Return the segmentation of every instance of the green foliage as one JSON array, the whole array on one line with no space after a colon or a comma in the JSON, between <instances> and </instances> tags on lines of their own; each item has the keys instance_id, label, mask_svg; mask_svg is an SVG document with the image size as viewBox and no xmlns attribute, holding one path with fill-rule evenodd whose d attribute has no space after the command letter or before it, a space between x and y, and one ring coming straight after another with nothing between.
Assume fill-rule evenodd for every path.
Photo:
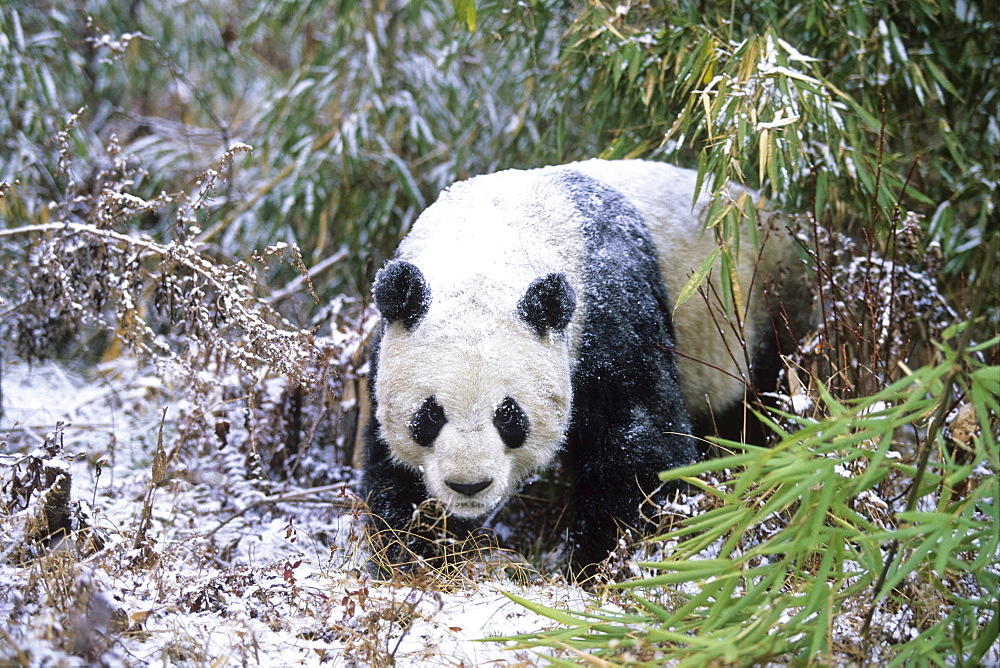
<instances>
[{"instance_id":1,"label":"green foliage","mask_svg":"<svg viewBox=\"0 0 1000 668\"><path fill-rule=\"evenodd\" d=\"M464 21L469 31L474 32L476 28L476 8L474 0L452 0L457 18Z\"/></svg>"},{"instance_id":2,"label":"green foliage","mask_svg":"<svg viewBox=\"0 0 1000 668\"><path fill-rule=\"evenodd\" d=\"M641 6L593 4L575 23L562 55L562 71L576 84L589 86L588 128L611 139L607 156L654 155L698 166L710 190L719 195L729 179L760 188L791 210L810 212L832 229L852 229L851 221L867 222L886 232L900 203L928 217L929 239L944 246L947 272L986 280L997 288L996 277L977 275L990 236L998 234L996 200L1000 130L997 109L1000 81L996 44L1000 36L996 3L887 2L803 3L785 1L705 3L666 0ZM733 247L747 214L721 196L709 222L720 227L720 238Z\"/></svg>"},{"instance_id":3,"label":"green foliage","mask_svg":"<svg viewBox=\"0 0 1000 668\"><path fill-rule=\"evenodd\" d=\"M621 585L621 609L579 614L545 610L563 628L520 639L523 645L571 648L619 662L717 663L871 661L971 662L982 659L997 635L997 459L999 275L989 268L999 249L996 198L1000 149L1000 5L991 1L702 2L663 0L645 4L431 0L166 3L95 0L71 4L12 0L0 17L0 318L19 323L28 354L47 354L94 326L155 354L171 331L193 379L211 350L249 372L264 360L294 377L312 375L310 333L297 330L315 305L303 294L294 326L269 308L266 281L278 286L308 264L331 272L315 284L322 297L365 294L371 275L422 209L450 182L479 173L593 157L653 157L698 167L715 201L708 215L721 247L703 262L680 298L691 298L718 257L724 272L756 213L750 198L731 197L725 183L743 182L816 224L811 258L823 296L824 323L800 370L819 407L814 417L774 417L782 441L767 451L729 443L735 454L676 471L710 499L709 508L660 539L670 554L647 566L650 576ZM976 303L962 343L925 352L938 333L965 293ZM262 255L301 248L303 258L265 270ZM865 235L865 244L820 244L825 230ZM940 268L954 303L939 300L931 275ZM845 629L844 617L866 623Z\"/></svg>"},{"instance_id":4,"label":"green foliage","mask_svg":"<svg viewBox=\"0 0 1000 668\"><path fill-rule=\"evenodd\" d=\"M562 624L560 629L514 638L519 646L565 648L591 652L614 663L644 662L673 665L754 664L768 661L827 664L856 661L908 666L911 661L978 663L997 638L996 600L1000 597L1000 577L993 566L1000 544L996 530L998 479L989 473L999 466L994 416L1000 405L1000 368L976 361L980 352L1000 342L995 340L964 353L942 346L946 362L918 370L872 396L845 405L826 393L823 400L830 417L819 421L797 419L798 428L769 450L731 443L734 454L665 473L664 479L684 479L715 500L716 508L690 518L659 539L671 547L667 559L646 565L652 575L617 586L630 594L616 610L580 614L529 606ZM973 436L931 429L925 437L936 456L915 466L911 430L951 402L953 380L962 404L972 407L977 425ZM907 493L914 503L898 514L880 500ZM921 630L913 637L897 630L909 624ZM702 482L712 474L722 478L721 486ZM849 628L844 619L863 620L861 628Z\"/></svg>"},{"instance_id":5,"label":"green foliage","mask_svg":"<svg viewBox=\"0 0 1000 668\"><path fill-rule=\"evenodd\" d=\"M527 5L510 14L498 4L457 3L464 25L456 24L449 3L433 1L372 3L349 1L330 4L312 1L196 3L177 6L147 2L123 3L95 0L84 5L9 2L0 18L0 97L16 101L0 110L0 179L14 186L0 208L5 227L47 222L47 202L59 199L69 180L85 183L107 162L102 145L113 137L140 170L132 194L147 199L189 188L192 179L238 141L254 147L253 153L229 167L228 184L201 213L202 240L228 259L279 241L300 246L309 265L341 252L332 277L319 286L323 296L366 292L371 272L392 250L415 216L453 180L506 167L561 160L538 142L552 113L536 85L552 56L559 28L546 5ZM62 175L51 141L71 113L85 107L70 137L75 172ZM173 220L148 215L137 221L145 230L170 238ZM492 27L469 34L476 21Z\"/></svg>"},{"instance_id":6,"label":"green foliage","mask_svg":"<svg viewBox=\"0 0 1000 668\"><path fill-rule=\"evenodd\" d=\"M572 12L550 0L513 4L467 0L371 3L300 0L265 3L243 0L183 6L96 1L70 6L14 0L0 17L0 94L8 102L0 112L0 180L18 184L0 210L8 224L45 222L47 201L57 199L67 179L85 180L106 162L102 146L114 134L125 153L143 165L134 193L146 199L183 189L237 140L255 147L254 153L231 167L229 187L203 213L204 238L229 257L279 240L299 245L310 265L343 250L326 293L365 291L372 265L380 263L421 209L452 180L509 166L526 167L603 154L612 157L647 155L699 166L708 186L719 195L727 178L759 187L789 210L812 213L832 229L854 228L853 220L887 231L901 204L926 216L927 240L942 245L945 273L1000 289L995 277L977 275L989 238L997 233L995 199L1000 142L997 8L982 0L965 3L817 2L705 3L672 0L637 6L591 3ZM709 217L731 254L754 209L721 196ZM61 175L51 143L67 116L86 107L71 139L79 172ZM145 217L142 227L170 234L171 220Z\"/></svg>"},{"instance_id":7,"label":"green foliage","mask_svg":"<svg viewBox=\"0 0 1000 668\"><path fill-rule=\"evenodd\" d=\"M999 287L994 277L976 275L990 236L997 233L995 200L1000 131L996 110L1000 77L995 49L998 15L991 3L796 3L786 2L702 4L673 0L638 6L590 4L573 13L546 0L508 6L498 1L341 2L233 0L222 4L173 6L96 0L79 6L14 1L0 17L0 94L11 103L0 110L0 180L19 183L4 210L8 224L45 222L45 202L56 198L67 178L84 180L105 161L102 145L115 133L124 152L144 167L134 194L146 198L183 189L237 140L255 147L254 153L231 168L230 186L204 213L205 238L229 257L279 240L299 245L312 265L340 250L346 255L327 282L331 291L364 292L372 267L388 254L414 217L451 181L477 173L604 154L610 157L649 155L701 168L706 185L719 195L728 179L759 187L789 210L812 213L831 229L853 228L853 220L887 231L902 204L926 216L927 241L943 245L945 272ZM731 254L754 209L720 195L709 217ZM71 138L79 173L61 175L50 143L69 114L86 107ZM141 225L169 234L171 221L146 217Z\"/></svg>"}]
</instances>

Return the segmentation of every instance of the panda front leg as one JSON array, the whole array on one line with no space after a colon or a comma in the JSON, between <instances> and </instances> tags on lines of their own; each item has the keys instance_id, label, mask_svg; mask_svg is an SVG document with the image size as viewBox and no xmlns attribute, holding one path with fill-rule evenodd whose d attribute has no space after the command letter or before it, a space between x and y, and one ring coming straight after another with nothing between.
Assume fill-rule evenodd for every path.
<instances>
[{"instance_id":1,"label":"panda front leg","mask_svg":"<svg viewBox=\"0 0 1000 668\"><path fill-rule=\"evenodd\" d=\"M424 487L415 473L394 463L390 455L388 445L378 436L377 422L373 418L365 428L366 461L362 483L362 493L368 507L367 528L368 538L372 551L372 569L376 575L387 577L393 568L412 560L412 544L410 529L418 507L425 499Z\"/></svg>"},{"instance_id":2,"label":"panda front leg","mask_svg":"<svg viewBox=\"0 0 1000 668\"><path fill-rule=\"evenodd\" d=\"M461 541L468 537L478 525L476 522L447 515L441 505L427 505L428 497L423 481L417 473L393 461L387 444L378 434L378 422L373 418L365 430L366 462L361 491L368 505L367 532L372 554L370 565L373 574L381 578L390 578L394 570L409 572L417 565L439 569L452 562L457 562L456 555L461 553L463 548L449 550L449 544L455 540Z\"/></svg>"},{"instance_id":3,"label":"panda front leg","mask_svg":"<svg viewBox=\"0 0 1000 668\"><path fill-rule=\"evenodd\" d=\"M649 520L655 516L657 502L678 485L663 483L657 475L662 471L693 462L697 459L697 451L683 402L675 391L665 391L644 392L641 400L626 388L616 394L618 401L602 391L595 395L581 397L567 444L570 462L577 475L569 535L572 571L579 581L590 579L597 573L599 564L607 558L626 529L630 529L634 536L643 536L657 528Z\"/></svg>"}]
</instances>

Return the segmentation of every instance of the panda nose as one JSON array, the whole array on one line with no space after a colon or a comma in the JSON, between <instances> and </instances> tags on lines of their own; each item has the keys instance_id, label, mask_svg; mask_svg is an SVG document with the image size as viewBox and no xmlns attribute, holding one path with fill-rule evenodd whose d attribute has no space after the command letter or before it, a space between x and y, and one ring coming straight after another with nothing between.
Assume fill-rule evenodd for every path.
<instances>
[{"instance_id":1,"label":"panda nose","mask_svg":"<svg viewBox=\"0 0 1000 668\"><path fill-rule=\"evenodd\" d=\"M446 485L453 490L457 492L468 496L472 496L488 487L492 484L492 479L488 479L483 481L472 483L461 483L449 481L446 481Z\"/></svg>"}]
</instances>

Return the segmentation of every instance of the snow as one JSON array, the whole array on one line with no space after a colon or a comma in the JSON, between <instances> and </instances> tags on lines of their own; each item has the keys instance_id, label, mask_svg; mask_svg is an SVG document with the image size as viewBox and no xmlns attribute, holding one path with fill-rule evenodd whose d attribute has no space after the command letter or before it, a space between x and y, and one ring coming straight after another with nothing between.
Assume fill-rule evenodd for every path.
<instances>
[{"instance_id":1,"label":"snow","mask_svg":"<svg viewBox=\"0 0 1000 668\"><path fill-rule=\"evenodd\" d=\"M95 662L116 665L168 664L365 665L394 661L398 665L458 665L509 664L534 665L541 660L535 651L507 649L508 643L483 639L537 631L555 624L509 599L507 591L547 607L584 609L592 599L583 589L545 581L488 576L438 585L376 582L366 574L364 553L358 548L359 520L348 508L352 507L347 483L311 490L252 488L214 460L201 467L172 462L164 483L151 489L149 467L160 424L161 406L176 420L184 408L170 403L162 381L120 360L87 377L53 362L4 364L2 378L3 413L0 428L7 455L19 442L37 447L49 435L69 455L51 460L72 472L72 497L94 507L87 522L104 543L103 551L81 556L76 541L64 541L52 552L31 562L0 561L0 615L5 621L6 637L0 635L0 662L26 658L32 665ZM145 545L134 544L145 497L151 492L151 525ZM17 546L16 522L0 522L0 544ZM164 440L168 449L177 435L168 418ZM3 457L5 469L12 465L20 455Z\"/></svg>"},{"instance_id":2,"label":"snow","mask_svg":"<svg viewBox=\"0 0 1000 668\"><path fill-rule=\"evenodd\" d=\"M29 364L4 360L0 433L0 503L9 504L9 472L34 456L52 471L71 473L73 502L78 502L73 537L57 541L46 551L34 547L31 504L0 517L0 662L45 665L105 664L270 665L541 665L548 661L538 650L512 649L507 641L489 640L553 628L556 624L511 600L508 593L545 607L572 610L616 609L610 601L492 554L448 581L405 577L382 583L366 575L367 556L359 543L360 518L350 492L354 473L344 470L341 481L310 488L249 478L244 454L230 444L185 444L202 452L169 458L163 482L153 487L150 476L162 424L164 449L169 452L182 441L185 418L195 407L172 399L170 378L119 359L83 373L52 362ZM913 638L920 630L919 607L877 611L872 623L890 644ZM835 642L861 648L859 630L871 599L847 596L834 621ZM660 541L620 547L622 571L638 577L653 574L641 563L667 559L677 542ZM662 510L676 517L692 517L711 508L713 495L698 491L667 502ZM761 524L727 555L735 558L782 529L779 517ZM854 502L875 521L893 514L885 498L866 489ZM915 575L900 585L932 600L934 595ZM717 559L725 539L718 539L692 559ZM699 594L698 582L683 582L664 596ZM843 572L850 581L863 577L863 565L845 562ZM262 390L265 401L281 403L278 388L267 381ZM892 657L890 651L874 646L867 658L875 663ZM845 477L862 476L866 462L859 458L858 467L837 469ZM706 485L725 488L729 474L705 478ZM967 594L980 589L974 581L951 582ZM935 511L934 497L920 501L919 510ZM88 535L102 546L85 550ZM995 662L1000 644L984 657ZM787 619L799 609L793 606L782 613ZM231 439L243 428L233 423ZM141 530L148 507L148 528Z\"/></svg>"}]
</instances>

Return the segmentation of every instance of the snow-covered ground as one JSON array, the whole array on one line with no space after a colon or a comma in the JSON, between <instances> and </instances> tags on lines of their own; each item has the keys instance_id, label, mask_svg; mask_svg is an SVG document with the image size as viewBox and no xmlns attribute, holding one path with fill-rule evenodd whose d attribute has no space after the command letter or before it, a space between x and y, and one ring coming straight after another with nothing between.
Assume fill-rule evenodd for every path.
<instances>
[{"instance_id":1,"label":"snow-covered ground","mask_svg":"<svg viewBox=\"0 0 1000 668\"><path fill-rule=\"evenodd\" d=\"M546 656L497 639L556 627L554 622L513 601L508 593L542 606L575 611L616 608L610 592L587 591L537 572L502 553L489 554L446 579L410 577L382 583L369 577L361 537L360 509L350 491L357 479L353 468L328 464L336 459L320 449L306 465L322 472L310 488L268 478L254 456L273 435L255 413L242 418L248 399L200 396L197 402L170 382L169 375L120 359L79 372L54 362L26 363L5 359L0 384L0 664L45 665L313 665L540 665ZM927 600L874 614L872 635L892 645L915 639L927 625L921 614L946 615L949 601L910 577L906 586ZM839 656L878 660L884 649L863 641L860 629L871 599L864 591L845 599L832 630ZM676 517L700 516L711 508L711 495L693 491L663 508ZM654 553L634 554L621 562L622 574L649 575L635 564L665 558L671 542L652 543ZM877 519L894 501L858 496L859 509ZM949 584L969 599L986 593L969 575ZM70 527L69 539L46 540L45 526L63 521ZM783 527L765 522L747 539L747 549ZM983 660L997 663L1000 642L994 639ZM714 542L694 558L712 560L720 544ZM692 596L699 592L696 583L684 582L675 591ZM262 396L281 394L263 382ZM707 485L721 487L728 483L707 477ZM68 473L69 489L57 482ZM565 658L583 659L567 648ZM986 612L977 624L989 627Z\"/></svg>"},{"instance_id":2,"label":"snow-covered ground","mask_svg":"<svg viewBox=\"0 0 1000 668\"><path fill-rule=\"evenodd\" d=\"M151 486L163 407L164 453L179 439L174 421L179 409L156 378L120 361L83 376L55 363L8 363L4 367L0 498L14 514L0 518L0 627L0 664L63 665L90 661L107 664L284 665L482 665L491 663L533 665L540 659L533 651L506 649L511 643L482 640L549 628L553 623L507 598L507 591L548 606L582 609L590 598L583 590L534 578L464 578L454 583L378 583L367 577L357 540L359 525L345 482L316 489L252 485L237 472L245 469L237 453L202 456L170 457L159 485ZM30 537L42 501L11 503L26 485L33 462L58 467L66 460L72 481L74 537L41 554ZM93 550L83 536L99 542L103 549ZM57 455L40 447L47 437ZM142 527L148 497L149 529Z\"/></svg>"}]
</instances>

